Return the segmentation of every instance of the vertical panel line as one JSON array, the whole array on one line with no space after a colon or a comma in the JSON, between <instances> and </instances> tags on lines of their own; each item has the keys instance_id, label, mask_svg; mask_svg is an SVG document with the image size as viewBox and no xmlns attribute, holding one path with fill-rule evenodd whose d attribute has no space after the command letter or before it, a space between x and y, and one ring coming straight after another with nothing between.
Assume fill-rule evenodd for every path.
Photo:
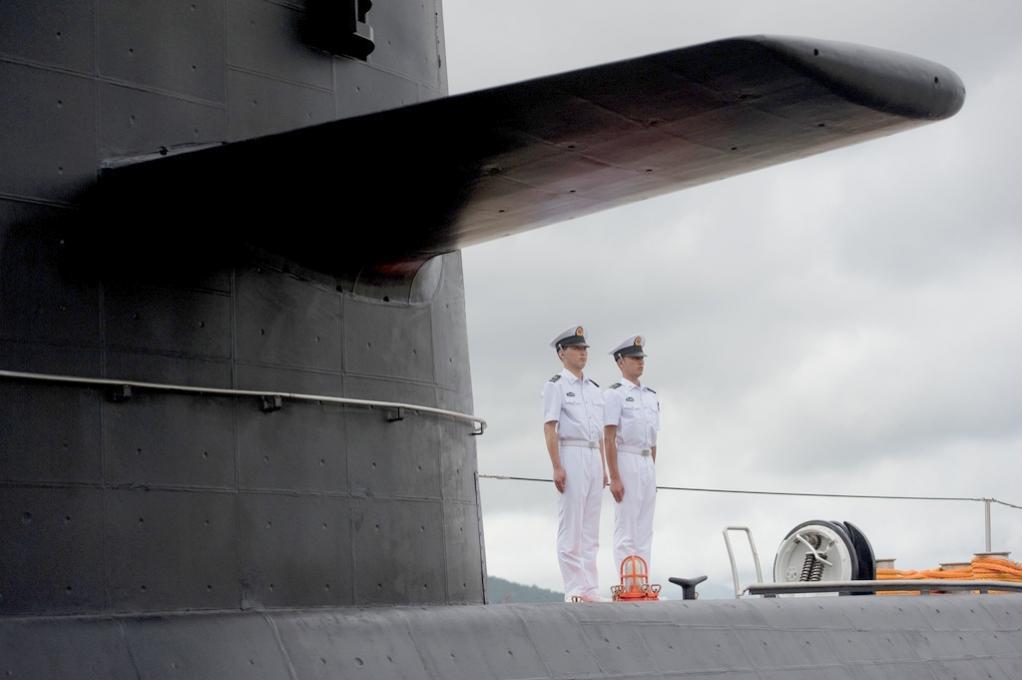
<instances>
[{"instance_id":1,"label":"vertical panel line","mask_svg":"<svg viewBox=\"0 0 1022 680\"><path fill-rule=\"evenodd\" d=\"M484 604L488 604L488 572L486 562L486 556L483 521L480 498L480 491L478 471L474 471L473 474L475 490L475 505L477 517L477 522L479 542L480 562L480 574L482 589L482 598Z\"/></svg>"},{"instance_id":2,"label":"vertical panel line","mask_svg":"<svg viewBox=\"0 0 1022 680\"><path fill-rule=\"evenodd\" d=\"M104 601L104 609L110 609L113 605L113 596L111 578L112 566L110 562L112 553L108 548L110 528L109 524L107 476L107 449L105 431L105 402L102 396L97 396L98 420L98 440L100 460L100 508L101 516L99 520L100 534L99 541L103 562L101 566ZM100 349L100 375L107 377L107 369L106 286L105 282L99 281L97 285L98 318ZM97 2L92 8L93 28L93 75L97 77L101 74L98 61L101 48L100 41L99 8ZM100 87L98 79L93 82L94 94L94 136L97 153L101 136L101 116ZM137 674L138 670L132 657L132 663Z\"/></svg>"},{"instance_id":3,"label":"vertical panel line","mask_svg":"<svg viewBox=\"0 0 1022 680\"><path fill-rule=\"evenodd\" d=\"M283 641L282 636L276 623L270 614L264 613L262 618L267 622L273 633L275 641L287 668L289 680L298 680L298 675L291 660Z\"/></svg>"},{"instance_id":4,"label":"vertical panel line","mask_svg":"<svg viewBox=\"0 0 1022 680\"><path fill-rule=\"evenodd\" d=\"M229 81L229 71L228 56L230 52L229 42L230 38L230 33L229 29L230 21L230 0L222 0L223 20L223 96L224 122L224 141L231 141L231 110L229 94L230 90Z\"/></svg>"},{"instance_id":5,"label":"vertical panel line","mask_svg":"<svg viewBox=\"0 0 1022 680\"><path fill-rule=\"evenodd\" d=\"M143 676L141 672L133 650L127 635L127 621L121 620L115 623L125 648L125 651L135 676L138 680L142 680Z\"/></svg>"},{"instance_id":6,"label":"vertical panel line","mask_svg":"<svg viewBox=\"0 0 1022 680\"><path fill-rule=\"evenodd\" d=\"M244 407L242 400L233 399L230 404L231 410L233 465L233 474L234 538L233 542L234 564L234 578L237 589L238 605L239 609L245 609L246 601L245 584L242 575L244 571L241 542L242 538L242 510L240 476L241 458L241 446L239 432L239 409ZM239 297L237 293L237 268L232 266L230 274L230 285L229 326L231 338L231 388L237 388L238 338L237 324Z\"/></svg>"}]
</instances>

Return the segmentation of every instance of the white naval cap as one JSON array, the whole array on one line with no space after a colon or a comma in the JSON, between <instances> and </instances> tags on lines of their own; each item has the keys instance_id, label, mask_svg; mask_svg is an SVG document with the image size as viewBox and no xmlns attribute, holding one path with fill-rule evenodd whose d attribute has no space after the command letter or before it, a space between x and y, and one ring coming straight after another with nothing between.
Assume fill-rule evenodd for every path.
<instances>
[{"instance_id":1,"label":"white naval cap","mask_svg":"<svg viewBox=\"0 0 1022 680\"><path fill-rule=\"evenodd\" d=\"M584 327L580 326L573 326L557 334L549 344L557 350L570 346L579 346L587 348L589 347L584 336Z\"/></svg>"},{"instance_id":2,"label":"white naval cap","mask_svg":"<svg viewBox=\"0 0 1022 680\"><path fill-rule=\"evenodd\" d=\"M626 356L641 357L645 357L644 348L645 340L643 336L639 335L634 335L626 339L610 352L616 360Z\"/></svg>"}]
</instances>

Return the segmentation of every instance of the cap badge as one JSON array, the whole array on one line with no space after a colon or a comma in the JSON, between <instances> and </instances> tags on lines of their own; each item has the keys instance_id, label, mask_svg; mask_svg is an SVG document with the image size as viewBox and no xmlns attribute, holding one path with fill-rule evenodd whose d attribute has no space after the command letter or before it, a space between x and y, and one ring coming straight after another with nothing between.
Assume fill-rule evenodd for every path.
<instances>
[{"instance_id":1,"label":"cap badge","mask_svg":"<svg viewBox=\"0 0 1022 680\"><path fill-rule=\"evenodd\" d=\"M643 343L642 337L640 336L636 336L633 343L635 347L636 346L637 346L641 347Z\"/></svg>"},{"instance_id":2,"label":"cap badge","mask_svg":"<svg viewBox=\"0 0 1022 680\"><path fill-rule=\"evenodd\" d=\"M584 330L582 326L578 326L575 330L575 335L578 336L583 336L584 334Z\"/></svg>"}]
</instances>

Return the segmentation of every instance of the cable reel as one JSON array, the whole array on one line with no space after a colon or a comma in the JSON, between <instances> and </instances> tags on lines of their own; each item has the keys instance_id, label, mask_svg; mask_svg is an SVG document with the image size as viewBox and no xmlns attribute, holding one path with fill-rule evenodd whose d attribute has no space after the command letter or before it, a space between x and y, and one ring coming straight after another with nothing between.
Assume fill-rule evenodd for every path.
<instances>
[{"instance_id":1,"label":"cable reel","mask_svg":"<svg viewBox=\"0 0 1022 680\"><path fill-rule=\"evenodd\" d=\"M874 556L870 543L859 529L849 522L810 520L798 525L788 532L778 549L774 563L773 576L775 582L803 582L869 580L875 579L875 567Z\"/></svg>"}]
</instances>

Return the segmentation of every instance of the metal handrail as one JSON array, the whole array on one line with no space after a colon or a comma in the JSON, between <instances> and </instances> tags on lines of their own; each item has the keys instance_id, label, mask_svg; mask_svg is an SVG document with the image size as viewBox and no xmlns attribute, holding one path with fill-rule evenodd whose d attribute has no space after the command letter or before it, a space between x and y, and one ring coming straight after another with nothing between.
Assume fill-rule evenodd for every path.
<instances>
[{"instance_id":1,"label":"metal handrail","mask_svg":"<svg viewBox=\"0 0 1022 680\"><path fill-rule=\"evenodd\" d=\"M655 488L659 491L674 491L731 494L826 498L928 501L982 502L984 506L984 535L986 552L991 552L991 505L995 504L1022 511L1022 506L991 497L924 496L834 493L775 491L723 488L689 487L659 485ZM552 482L550 478L541 478L505 475L479 474L480 479L492 479L505 481Z\"/></svg>"},{"instance_id":2,"label":"metal handrail","mask_svg":"<svg viewBox=\"0 0 1022 680\"><path fill-rule=\"evenodd\" d=\"M121 388L125 387L170 392L232 396L245 396L331 403L367 407L378 407L398 411L398 416L394 420L400 419L402 411L433 414L472 424L474 429L472 435L482 435L487 425L486 421L478 416L427 406L395 402L299 393L282 392L269 390L251 390L170 384L123 380L0 370L0 378L68 384L80 384Z\"/></svg>"},{"instance_id":3,"label":"metal handrail","mask_svg":"<svg viewBox=\"0 0 1022 680\"><path fill-rule=\"evenodd\" d=\"M728 494L736 494L827 498L888 500L939 501L972 502L987 502L1015 509L1022 510L1022 506L991 497L893 495L837 493L780 491L702 487L690 487L666 485L657 485L656 490ZM480 474L480 478L504 481L519 481L549 483L553 480L549 478L491 474Z\"/></svg>"},{"instance_id":4,"label":"metal handrail","mask_svg":"<svg viewBox=\"0 0 1022 680\"><path fill-rule=\"evenodd\" d=\"M732 545L730 539L729 532L734 531L741 531L745 533L749 543L755 567L757 581L762 582L763 577L758 552L754 543L750 527L740 526L728 526L723 531L723 536L726 546L730 563L736 599L740 597L742 591L740 585L738 571Z\"/></svg>"}]
</instances>

